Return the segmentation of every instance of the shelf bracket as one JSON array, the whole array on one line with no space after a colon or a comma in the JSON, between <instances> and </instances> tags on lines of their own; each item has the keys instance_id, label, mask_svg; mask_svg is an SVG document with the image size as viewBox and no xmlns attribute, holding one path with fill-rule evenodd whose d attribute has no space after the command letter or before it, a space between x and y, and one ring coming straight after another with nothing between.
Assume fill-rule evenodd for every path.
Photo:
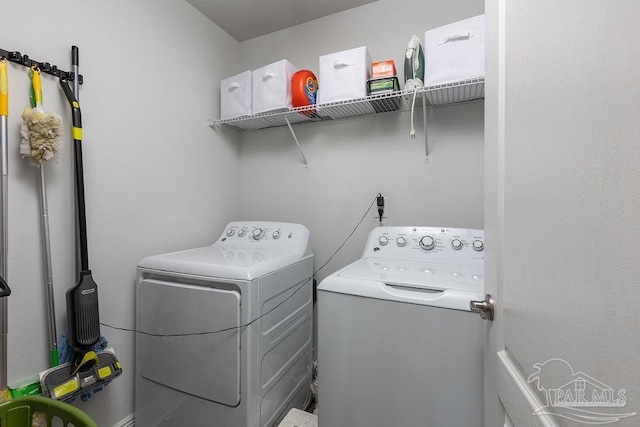
<instances>
[{"instance_id":1,"label":"shelf bracket","mask_svg":"<svg viewBox=\"0 0 640 427\"><path fill-rule=\"evenodd\" d=\"M290 131L299 151L299 153L306 168L308 168L308 163L304 154L301 148L300 144L292 127L288 118L289 117L285 117L285 120Z\"/></svg>"}]
</instances>

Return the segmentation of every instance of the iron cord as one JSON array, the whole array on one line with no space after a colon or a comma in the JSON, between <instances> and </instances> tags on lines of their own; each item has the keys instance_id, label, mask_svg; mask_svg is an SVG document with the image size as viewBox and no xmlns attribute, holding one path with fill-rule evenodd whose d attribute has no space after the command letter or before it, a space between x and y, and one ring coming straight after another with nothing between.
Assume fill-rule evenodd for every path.
<instances>
[{"instance_id":1,"label":"iron cord","mask_svg":"<svg viewBox=\"0 0 640 427\"><path fill-rule=\"evenodd\" d=\"M262 318L266 316L278 308L289 300L314 278L314 276L330 263L331 261L340 251L350 239L360 226L374 205L377 201L378 195L372 201L360 220L350 233L324 264L318 268L313 272L312 276L308 278L293 291L289 296L272 308L258 317L243 325L237 326L211 331L168 334L158 334L126 328L113 326L106 323L100 322L101 325L111 329L129 332L134 332L143 335L155 337L180 337L216 334L234 330L238 330L246 328L250 326Z\"/></svg>"}]
</instances>

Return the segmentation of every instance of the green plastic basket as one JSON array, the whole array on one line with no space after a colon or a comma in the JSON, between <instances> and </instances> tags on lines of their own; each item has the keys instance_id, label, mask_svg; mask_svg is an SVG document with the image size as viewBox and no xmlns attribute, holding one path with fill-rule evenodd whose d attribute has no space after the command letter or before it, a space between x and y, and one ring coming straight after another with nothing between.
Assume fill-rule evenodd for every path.
<instances>
[{"instance_id":1,"label":"green plastic basket","mask_svg":"<svg viewBox=\"0 0 640 427\"><path fill-rule=\"evenodd\" d=\"M40 424L49 427L56 426L71 427L98 427L96 423L87 415L77 408L69 404L48 398L36 396L27 396L14 399L0 405L0 427L33 427L33 423L34 413L39 412L43 413L42 418L46 418L46 424Z\"/></svg>"}]
</instances>

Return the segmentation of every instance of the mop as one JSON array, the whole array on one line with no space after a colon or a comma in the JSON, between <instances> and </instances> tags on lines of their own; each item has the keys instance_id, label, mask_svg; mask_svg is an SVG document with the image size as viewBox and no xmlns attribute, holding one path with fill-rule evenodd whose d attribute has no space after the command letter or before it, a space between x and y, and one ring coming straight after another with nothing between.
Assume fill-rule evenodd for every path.
<instances>
[{"instance_id":1,"label":"mop","mask_svg":"<svg viewBox=\"0 0 640 427\"><path fill-rule=\"evenodd\" d=\"M47 295L50 344L50 369L40 374L36 383L46 395L57 399L70 401L79 395L83 401L89 400L94 392L99 391L114 375L117 369L109 367L120 363L109 351L96 357L96 369L88 370L77 376L69 376L68 371L73 352L67 341L67 333L63 334L60 346L58 344L55 317L55 311L51 262L51 253L45 178L45 164L60 148L61 127L62 122L59 116L44 112L42 105L42 97L40 71L37 67L32 67L30 73L32 80L31 104L33 108L26 108L23 113L21 154L29 159L31 165L39 167L42 220L42 230L45 273L47 280ZM107 343L105 337L100 337L93 351L106 351ZM111 372L105 374L105 368Z\"/></svg>"},{"instance_id":2,"label":"mop","mask_svg":"<svg viewBox=\"0 0 640 427\"><path fill-rule=\"evenodd\" d=\"M92 394L100 391L114 379L122 374L122 366L112 349L106 348L107 342L100 334L97 285L92 278L88 260L82 157L82 127L80 106L77 99L78 79L74 79L75 93L71 90L66 76L61 76L59 82L72 111L72 130L75 170L76 198L76 216L78 231L80 270L78 283L67 291L66 296L67 303L68 329L66 339L62 341L60 352L62 364L39 374L43 395L55 399L69 402L78 397L85 401L91 398ZM72 46L72 60L77 77L78 47Z\"/></svg>"},{"instance_id":3,"label":"mop","mask_svg":"<svg viewBox=\"0 0 640 427\"><path fill-rule=\"evenodd\" d=\"M54 154L60 147L60 142L62 122L60 117L56 114L44 112L42 105L42 95L40 75L40 70L36 67L31 67L30 74L32 80L31 103L33 108L26 107L22 115L23 121L21 132L22 138L20 149L20 153L29 158L30 164L34 166L39 166L40 174L40 187L42 222L42 233L44 257L44 264L47 286L48 317L51 366L55 367L59 364L57 334L55 320L55 310L51 261L51 252L49 231L48 210L45 175L45 163L52 158Z\"/></svg>"}]
</instances>

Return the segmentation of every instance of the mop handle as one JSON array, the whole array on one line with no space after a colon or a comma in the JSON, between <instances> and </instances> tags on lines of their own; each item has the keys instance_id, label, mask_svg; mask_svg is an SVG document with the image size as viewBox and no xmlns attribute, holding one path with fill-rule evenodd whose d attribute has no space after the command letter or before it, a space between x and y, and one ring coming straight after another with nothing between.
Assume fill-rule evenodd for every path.
<instances>
[{"instance_id":1,"label":"mop handle","mask_svg":"<svg viewBox=\"0 0 640 427\"><path fill-rule=\"evenodd\" d=\"M8 132L8 87L7 64L6 58L0 59L0 117L2 132L0 136L1 154L2 196L2 208L0 213L2 220L2 248L0 259L0 275L7 281L8 227ZM3 330L6 326L7 325L3 325Z\"/></svg>"},{"instance_id":2,"label":"mop handle","mask_svg":"<svg viewBox=\"0 0 640 427\"><path fill-rule=\"evenodd\" d=\"M79 62L79 48L76 46L72 46L72 69L75 76L73 83L73 92L77 101L79 101Z\"/></svg>"},{"instance_id":3,"label":"mop handle","mask_svg":"<svg viewBox=\"0 0 640 427\"><path fill-rule=\"evenodd\" d=\"M48 205L46 185L45 163L41 163L39 168L40 182L40 194L42 233L44 265L47 289L47 305L48 325L50 349L50 366L54 367L59 365L59 359L56 324L55 313L55 306L53 282L49 224ZM31 83L30 94L32 108L42 108L42 86L40 76L40 69L33 65L30 70Z\"/></svg>"},{"instance_id":4,"label":"mop handle","mask_svg":"<svg viewBox=\"0 0 640 427\"><path fill-rule=\"evenodd\" d=\"M0 116L8 117L8 88L7 65L7 61L5 57L0 60Z\"/></svg>"},{"instance_id":5,"label":"mop handle","mask_svg":"<svg viewBox=\"0 0 640 427\"><path fill-rule=\"evenodd\" d=\"M32 83L34 95L36 106L41 106L42 102L42 89L40 75L40 69L36 67L31 67L32 75Z\"/></svg>"},{"instance_id":6,"label":"mop handle","mask_svg":"<svg viewBox=\"0 0 640 427\"><path fill-rule=\"evenodd\" d=\"M75 165L76 172L75 176L76 186L78 225L80 253L81 272L89 271L87 240L85 197L83 171L82 148L82 125L80 105L72 92L66 79L61 77L60 84L72 109L72 132L74 143Z\"/></svg>"},{"instance_id":7,"label":"mop handle","mask_svg":"<svg viewBox=\"0 0 640 427\"><path fill-rule=\"evenodd\" d=\"M2 191L0 215L0 226L2 229L2 246L0 256L0 276L6 281L8 281L7 273L8 255L8 114L9 110L8 105L8 89L7 62L6 58L0 58L0 129L1 171ZM7 354L8 342L8 307L7 298L0 298L0 393L7 388L8 374Z\"/></svg>"},{"instance_id":8,"label":"mop handle","mask_svg":"<svg viewBox=\"0 0 640 427\"><path fill-rule=\"evenodd\" d=\"M59 366L59 360L57 336L57 332L55 320L55 308L53 282L52 270L51 251L48 212L48 205L46 187L45 168L45 164L40 164L40 186L42 222L42 233L44 250L47 287L48 318L49 330L50 353L51 359L51 367Z\"/></svg>"}]
</instances>

